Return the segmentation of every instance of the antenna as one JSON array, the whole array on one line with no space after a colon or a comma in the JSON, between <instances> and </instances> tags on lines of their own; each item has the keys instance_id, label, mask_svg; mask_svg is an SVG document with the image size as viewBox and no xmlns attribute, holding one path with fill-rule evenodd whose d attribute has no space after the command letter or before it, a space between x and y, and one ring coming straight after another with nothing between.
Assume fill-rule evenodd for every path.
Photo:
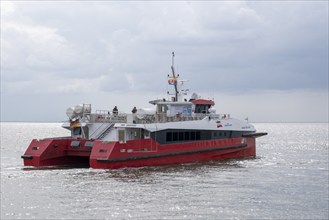
<instances>
[{"instance_id":1,"label":"antenna","mask_svg":"<svg viewBox=\"0 0 329 220\"><path fill-rule=\"evenodd\" d=\"M179 100L178 99L178 94L179 92L177 86L177 80L175 75L174 64L174 57L175 55L173 51L172 53L172 66L171 66L173 77L175 80L175 85L174 83L175 91L175 101Z\"/></svg>"}]
</instances>

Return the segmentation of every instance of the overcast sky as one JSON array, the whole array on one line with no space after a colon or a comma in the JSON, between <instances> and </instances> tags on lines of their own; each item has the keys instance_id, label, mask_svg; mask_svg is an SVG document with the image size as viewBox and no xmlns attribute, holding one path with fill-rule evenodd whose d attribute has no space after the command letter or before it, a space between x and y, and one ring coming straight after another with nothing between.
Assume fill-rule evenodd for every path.
<instances>
[{"instance_id":1,"label":"overcast sky","mask_svg":"<svg viewBox=\"0 0 329 220\"><path fill-rule=\"evenodd\" d=\"M208 98L215 98L217 113L230 113L235 117L243 119L248 116L252 122L328 122L328 1L174 1L156 1L152 2L140 1L71 1L13 1L1 1L1 121L66 121L65 111L69 107L81 103L92 103L92 110L103 109L112 109L116 104L120 110L130 112L133 106L142 107L153 107L147 102L153 99L166 97L168 87L166 78L171 72L171 52L175 51L175 65L180 77L189 80L186 88Z\"/></svg>"}]
</instances>

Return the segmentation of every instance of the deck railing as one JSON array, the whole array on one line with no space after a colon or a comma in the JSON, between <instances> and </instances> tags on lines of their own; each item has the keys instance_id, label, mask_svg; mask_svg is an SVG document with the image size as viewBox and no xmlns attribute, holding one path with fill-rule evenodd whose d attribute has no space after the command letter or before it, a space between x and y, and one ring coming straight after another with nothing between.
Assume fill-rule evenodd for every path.
<instances>
[{"instance_id":1,"label":"deck railing","mask_svg":"<svg viewBox=\"0 0 329 220\"><path fill-rule=\"evenodd\" d=\"M90 114L90 122L98 122L105 123L103 122L120 123L127 123L127 114L121 112L115 113L105 110L97 110L96 113Z\"/></svg>"},{"instance_id":2,"label":"deck railing","mask_svg":"<svg viewBox=\"0 0 329 220\"><path fill-rule=\"evenodd\" d=\"M207 117L214 119L222 120L231 118L229 114L212 114L194 113L193 115L189 116L178 114L173 116L169 116L165 113L158 113L150 115L146 115L143 119L138 118L135 114L127 114L122 112L114 113L107 110L98 110L94 113L88 114L88 116L83 118L88 119L84 122L99 123L136 123L141 124L160 123L173 122L184 121L188 121L201 120Z\"/></svg>"}]
</instances>

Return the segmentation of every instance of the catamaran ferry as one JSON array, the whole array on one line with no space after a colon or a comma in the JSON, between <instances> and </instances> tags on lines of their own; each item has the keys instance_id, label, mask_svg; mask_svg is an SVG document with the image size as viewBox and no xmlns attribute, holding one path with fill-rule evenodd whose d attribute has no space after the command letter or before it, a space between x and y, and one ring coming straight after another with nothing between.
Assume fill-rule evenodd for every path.
<instances>
[{"instance_id":1,"label":"catamaran ferry","mask_svg":"<svg viewBox=\"0 0 329 220\"><path fill-rule=\"evenodd\" d=\"M93 112L90 104L81 104L67 109L66 113L68 117L67 122L63 123L62 127L71 131L71 136L40 139L33 139L22 158L25 166L50 166L63 165L74 166L82 164L97 169L113 169L125 167L134 167L166 165L225 159L252 158L256 156L256 138L268 134L264 132L256 132L256 128L245 120L234 119L230 114L216 114L215 101L202 98L194 93L188 99L187 90L182 89L186 81L180 80L174 69L174 52L172 58L172 74L168 76L168 82L173 88L173 92L167 92L167 98L149 101L153 108L133 108L132 113L119 112L116 106L113 110L97 110Z\"/></svg>"}]
</instances>

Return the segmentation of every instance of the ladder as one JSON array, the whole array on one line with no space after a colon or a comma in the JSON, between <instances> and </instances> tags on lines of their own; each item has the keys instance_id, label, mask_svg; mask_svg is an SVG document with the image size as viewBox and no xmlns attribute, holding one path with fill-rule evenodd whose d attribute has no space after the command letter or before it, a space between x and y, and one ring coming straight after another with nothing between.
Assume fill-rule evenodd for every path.
<instances>
[{"instance_id":1,"label":"ladder","mask_svg":"<svg viewBox=\"0 0 329 220\"><path fill-rule=\"evenodd\" d=\"M108 134L109 134L114 125L114 123L110 123L109 126L106 127L103 131L104 132L101 132L99 136L98 135L97 139L101 140Z\"/></svg>"}]
</instances>

